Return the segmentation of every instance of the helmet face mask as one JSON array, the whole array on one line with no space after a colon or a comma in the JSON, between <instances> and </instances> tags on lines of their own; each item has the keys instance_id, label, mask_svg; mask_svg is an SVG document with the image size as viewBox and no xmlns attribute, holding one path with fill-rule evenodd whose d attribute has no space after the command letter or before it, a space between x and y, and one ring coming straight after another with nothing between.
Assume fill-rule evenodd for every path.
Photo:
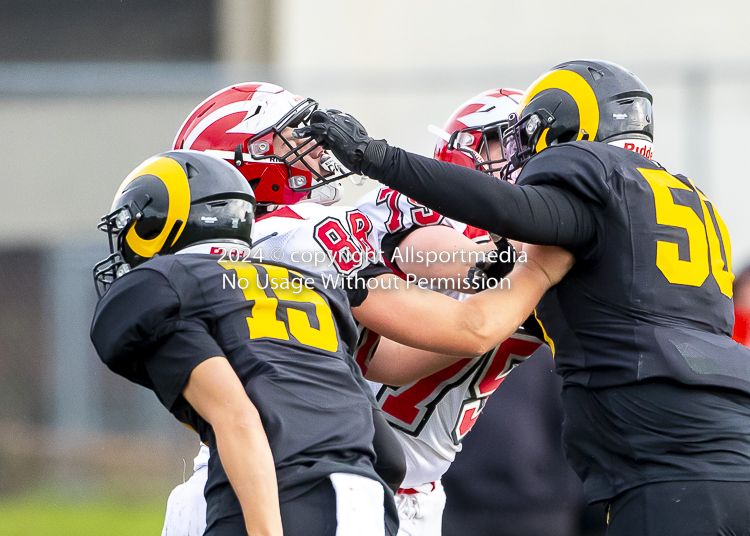
<instances>
[{"instance_id":1,"label":"helmet face mask","mask_svg":"<svg viewBox=\"0 0 750 536\"><path fill-rule=\"evenodd\" d=\"M502 171L502 178L509 181L512 174L523 166L534 154L542 133L554 123L555 119L547 110L541 108L537 112L527 115L520 121L515 113L510 115L508 127L505 131L502 139L503 153L506 158L507 162Z\"/></svg>"},{"instance_id":2,"label":"helmet face mask","mask_svg":"<svg viewBox=\"0 0 750 536\"><path fill-rule=\"evenodd\" d=\"M340 197L338 181L353 174L342 166L325 150L318 163L315 159L322 150L320 143L311 138L299 140L292 137L291 129L309 124L310 115L319 107L316 101L299 97L272 84L246 83L227 87L208 98L195 109L186 120L175 139L174 148L204 151L234 164L252 186L261 205L290 205L301 201L317 190L318 197L332 202Z\"/></svg>"},{"instance_id":3,"label":"helmet face mask","mask_svg":"<svg viewBox=\"0 0 750 536\"><path fill-rule=\"evenodd\" d=\"M196 151L171 151L149 159L135 169L123 182L114 199L111 212L103 217L97 228L108 234L110 255L94 266L94 276L97 293L101 297L114 280L140 264L155 256L174 253L190 245L217 240L238 242L250 247L256 202L251 189L244 177L229 164L224 161Z\"/></svg>"},{"instance_id":4,"label":"helmet face mask","mask_svg":"<svg viewBox=\"0 0 750 536\"><path fill-rule=\"evenodd\" d=\"M244 148L244 154L249 154L253 160L274 163L282 162L287 168L289 175L289 187L295 191L309 191L315 186L307 186L310 182L311 177L315 176L320 182L326 179L308 163L305 158L321 145L310 137L299 144L292 138L288 138L283 132L288 128L295 128L309 124L309 117L318 107L318 103L311 99L306 99L298 104L276 123L246 140ZM240 168L245 156L240 152L235 160L235 165ZM276 138L280 139L284 153L276 154L280 144L273 144Z\"/></svg>"},{"instance_id":5,"label":"helmet face mask","mask_svg":"<svg viewBox=\"0 0 750 536\"><path fill-rule=\"evenodd\" d=\"M548 147L568 142L585 140L611 144L624 140L642 140L650 145L653 140L653 129L652 98L646 86L634 75L618 65L609 62L590 60L576 60L556 66L536 80L525 93L503 139L503 146L510 162L502 174L507 177L516 172L533 156Z\"/></svg>"},{"instance_id":6,"label":"helmet face mask","mask_svg":"<svg viewBox=\"0 0 750 536\"><path fill-rule=\"evenodd\" d=\"M508 126L508 120L500 120L478 127L468 127L453 132L447 143L448 150L463 152L473 163L474 169L491 175L499 172L504 168L506 160L503 148L500 144L501 158L492 158L490 151L490 144L494 142L499 144Z\"/></svg>"},{"instance_id":7,"label":"helmet face mask","mask_svg":"<svg viewBox=\"0 0 750 536\"><path fill-rule=\"evenodd\" d=\"M136 220L132 218L130 206L123 206L102 217L101 222L97 225L98 229L107 233L110 255L94 265L93 272L97 294L100 299L114 280L128 272L130 268L121 251L122 242L125 232Z\"/></svg>"},{"instance_id":8,"label":"helmet face mask","mask_svg":"<svg viewBox=\"0 0 750 536\"><path fill-rule=\"evenodd\" d=\"M273 135L272 140L279 140L271 154L265 158L281 160L286 165L290 177L288 183L291 190L295 192L310 192L320 189L329 193L334 188L341 188L341 184L332 184L354 174L342 166L328 151L324 151L317 166L311 165L310 160L314 152L321 148L321 143L311 137L302 139L290 138L285 132L291 133L293 129L309 125L311 113L318 108L318 103L311 99L306 99L272 127ZM248 143L252 149L254 144L250 139ZM306 171L310 173L312 181L308 179ZM340 193L336 192L336 201L340 197ZM306 172L300 175L300 171Z\"/></svg>"}]
</instances>

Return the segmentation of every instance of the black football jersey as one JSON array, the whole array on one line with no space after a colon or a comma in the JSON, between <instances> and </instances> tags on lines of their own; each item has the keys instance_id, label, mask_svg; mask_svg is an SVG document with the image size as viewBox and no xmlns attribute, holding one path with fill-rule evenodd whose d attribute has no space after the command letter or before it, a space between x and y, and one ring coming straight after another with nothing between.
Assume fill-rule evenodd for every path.
<instances>
[{"instance_id":1,"label":"black football jersey","mask_svg":"<svg viewBox=\"0 0 750 536\"><path fill-rule=\"evenodd\" d=\"M750 480L750 349L731 341L733 322L731 251L727 230L716 208L687 177L671 174L656 163L630 151L600 143L580 141L547 148L526 163L515 185L471 170L388 148L383 166L367 174L446 216L510 238L536 244L559 246L573 252L577 262L561 282L546 293L536 311L555 356L557 370L563 376L564 438L567 458L583 482L588 501L607 500L634 486L665 480Z\"/></svg>"},{"instance_id":2,"label":"black football jersey","mask_svg":"<svg viewBox=\"0 0 750 536\"><path fill-rule=\"evenodd\" d=\"M566 382L591 387L621 385L649 378L668 378L687 384L723 386L750 391L750 350L731 341L733 319L731 253L728 231L715 207L688 177L672 174L641 155L601 143L577 142L549 148L527 162L518 181L519 185L550 185L570 192L588 204L596 226L592 238L573 250L577 262L567 276L544 296L536 310L555 354L556 365Z\"/></svg>"},{"instance_id":3,"label":"black football jersey","mask_svg":"<svg viewBox=\"0 0 750 536\"><path fill-rule=\"evenodd\" d=\"M628 150L601 143L581 141L546 148L526 163L516 185L464 168L388 147L384 164L369 175L448 217L509 238L535 244L559 246L575 254L576 264L565 278L543 298L537 310L554 350L557 366L567 385L594 387L624 385L650 378L666 378L690 385L710 385L736 388L750 393L750 350L730 340L733 324L731 249L727 230L716 208L687 177L671 174L654 162Z\"/></svg>"},{"instance_id":4,"label":"black football jersey","mask_svg":"<svg viewBox=\"0 0 750 536\"><path fill-rule=\"evenodd\" d=\"M372 401L362 389L363 378L356 378L350 355L356 343L357 331L350 310L350 298L343 289L327 288L318 275L279 264L242 262L219 262L211 255L180 254L153 258L115 281L97 306L90 335L102 360L115 372L154 391L164 406L184 423L194 428L212 449L206 490L208 522L242 512L221 465L211 427L194 411L181 394L194 367L213 356L225 356L244 385L248 395L259 411L275 460L281 502L291 500L334 472L355 473L380 481L374 470Z\"/></svg>"},{"instance_id":5,"label":"black football jersey","mask_svg":"<svg viewBox=\"0 0 750 536\"><path fill-rule=\"evenodd\" d=\"M555 354L557 370L565 379L563 398L566 415L564 431L567 458L583 481L588 501L607 500L637 485L666 480L750 480L750 349L731 341L733 321L731 254L728 232L717 210L688 177L670 174L656 163L630 151L598 143L578 142L544 150L526 165L519 179L519 185L544 184L567 190L587 204L595 232L572 249L577 263L561 282L545 294L536 311Z\"/></svg>"}]
</instances>

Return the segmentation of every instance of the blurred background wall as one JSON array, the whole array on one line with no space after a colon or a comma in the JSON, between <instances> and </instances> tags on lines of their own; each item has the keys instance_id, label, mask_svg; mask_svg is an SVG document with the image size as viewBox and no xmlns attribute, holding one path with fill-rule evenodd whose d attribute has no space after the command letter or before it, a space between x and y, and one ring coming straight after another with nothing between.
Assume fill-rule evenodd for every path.
<instances>
[{"instance_id":1,"label":"blurred background wall","mask_svg":"<svg viewBox=\"0 0 750 536\"><path fill-rule=\"evenodd\" d=\"M655 156L667 169L691 176L719 208L732 236L735 273L750 259L750 234L746 233L749 186L745 129L750 119L750 40L746 29L750 4L741 0L596 2L543 0L525 3L500 0L381 0L370 2L335 0L0 0L0 341L0 499L50 487L62 493L98 494L107 478L119 483L153 481L154 495L163 495L182 478L183 463L197 451L195 438L162 409L151 394L110 374L98 361L88 340L88 326L95 302L90 266L108 252L95 227L122 179L145 158L168 149L183 120L202 99L233 82L265 80L355 115L374 136L423 154L431 154L435 139L426 129L429 124L441 125L461 102L488 88L502 86L525 89L538 75L557 63L579 57L607 59L628 67L644 81L654 95ZM345 201L351 204L375 184L348 186Z\"/></svg>"}]
</instances>

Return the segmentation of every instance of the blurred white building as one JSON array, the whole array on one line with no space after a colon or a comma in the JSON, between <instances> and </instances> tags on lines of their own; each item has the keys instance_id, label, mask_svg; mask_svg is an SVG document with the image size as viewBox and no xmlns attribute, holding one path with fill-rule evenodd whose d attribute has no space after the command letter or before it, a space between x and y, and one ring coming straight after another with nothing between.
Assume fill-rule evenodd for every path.
<instances>
[{"instance_id":1,"label":"blurred white building","mask_svg":"<svg viewBox=\"0 0 750 536\"><path fill-rule=\"evenodd\" d=\"M146 157L168 149L180 124L195 105L212 92L233 82L265 79L356 115L376 138L429 155L435 138L425 130L428 124L441 125L457 105L478 92L495 86L526 87L542 72L561 61L581 57L608 59L632 69L654 93L656 159L669 169L690 175L718 206L732 236L736 266L750 259L750 238L744 231L750 182L744 156L744 127L750 119L750 39L746 30L750 4L736 0L718 0L709 4L692 0L651 2L636 0L629 3L539 0L532 3L485 0L464 1L430 0L355 2L349 0L216 0L212 5L213 59L195 62L66 62L64 57L45 62L0 62L0 146L4 168L0 180L0 243L46 243L92 235L95 222L109 207L112 195L122 178ZM370 186L350 188L345 200L353 201ZM157 24L169 26L177 15L165 10Z\"/></svg>"}]
</instances>

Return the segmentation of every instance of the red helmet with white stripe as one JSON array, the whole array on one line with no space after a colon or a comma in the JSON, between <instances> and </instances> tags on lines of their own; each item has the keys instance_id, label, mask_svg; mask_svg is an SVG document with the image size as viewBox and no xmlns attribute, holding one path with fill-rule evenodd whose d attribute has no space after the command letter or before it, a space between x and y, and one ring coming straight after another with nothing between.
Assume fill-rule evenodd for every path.
<instances>
[{"instance_id":1,"label":"red helmet with white stripe","mask_svg":"<svg viewBox=\"0 0 750 536\"><path fill-rule=\"evenodd\" d=\"M236 166L252 187L259 204L292 205L309 196L315 201L325 204L333 203L340 198L340 186L337 181L351 173L344 173L340 165L311 138L302 141L292 138L290 132L285 134L284 129L306 125L310 115L319 106L316 101L295 95L278 86L268 83L252 82L229 86L210 96L194 109L182 125L174 141L173 148L203 151L226 160ZM310 164L315 159L321 166Z\"/></svg>"},{"instance_id":2,"label":"red helmet with white stripe","mask_svg":"<svg viewBox=\"0 0 750 536\"><path fill-rule=\"evenodd\" d=\"M484 92L468 100L453 113L445 125L443 134L436 144L434 155L435 159L476 169L491 174L498 172L505 166L505 159L502 153L502 135L508 124L508 116L515 112L523 94L519 89L496 88ZM493 155L490 147L496 147L499 154Z\"/></svg>"}]
</instances>

